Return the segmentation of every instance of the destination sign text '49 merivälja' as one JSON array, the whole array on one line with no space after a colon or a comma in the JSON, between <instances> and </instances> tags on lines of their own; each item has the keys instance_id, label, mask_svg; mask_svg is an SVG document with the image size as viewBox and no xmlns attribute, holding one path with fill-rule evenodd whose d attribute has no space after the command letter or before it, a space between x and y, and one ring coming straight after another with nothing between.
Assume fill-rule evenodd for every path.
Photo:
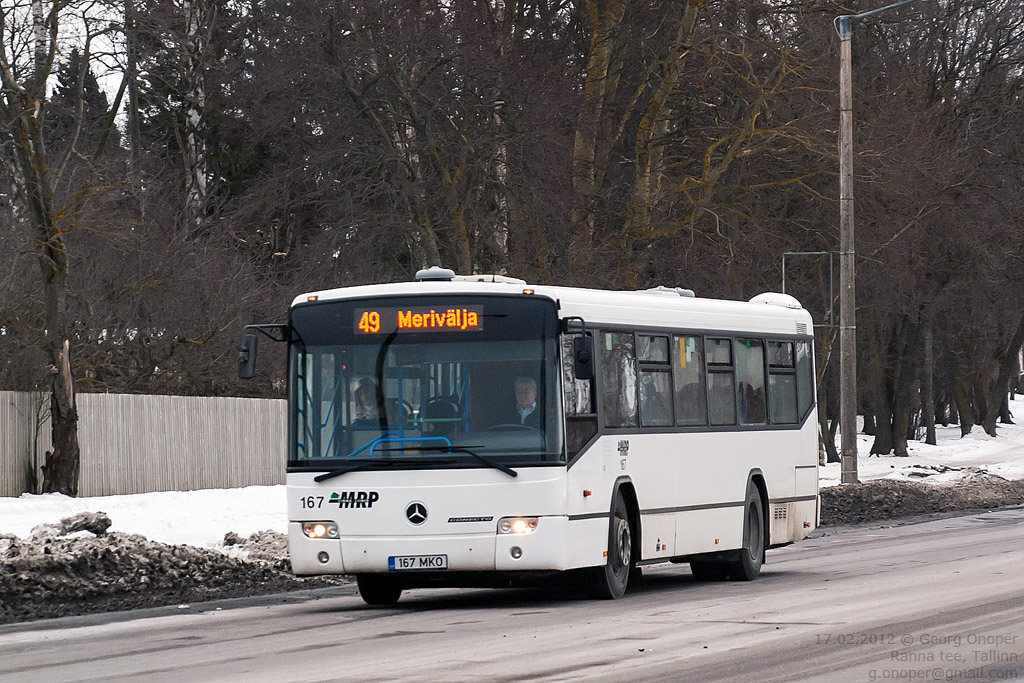
<instances>
[{"instance_id":1,"label":"destination sign text '49 meriv\u00e4lja'","mask_svg":"<svg viewBox=\"0 0 1024 683\"><path fill-rule=\"evenodd\" d=\"M447 307L440 307L355 309L354 314L354 333L359 334L383 334L413 332L459 332L478 331L483 329L482 306Z\"/></svg>"}]
</instances>

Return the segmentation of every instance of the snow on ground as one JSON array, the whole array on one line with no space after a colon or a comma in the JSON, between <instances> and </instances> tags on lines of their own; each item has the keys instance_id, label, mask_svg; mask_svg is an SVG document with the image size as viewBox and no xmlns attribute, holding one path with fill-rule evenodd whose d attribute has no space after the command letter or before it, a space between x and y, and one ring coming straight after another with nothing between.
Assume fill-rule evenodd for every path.
<instances>
[{"instance_id":1,"label":"snow on ground","mask_svg":"<svg viewBox=\"0 0 1024 683\"><path fill-rule=\"evenodd\" d=\"M87 498L72 498L60 494L24 495L16 498L0 497L0 534L9 533L27 539L36 525L47 523L57 523L63 518L81 512L105 512L112 522L109 531L139 534L153 541L170 544L184 544L208 548L221 544L227 532L235 532L244 538L253 532L269 530L285 533L287 529L285 486L255 486L233 489L210 489L182 492L175 491Z\"/></svg>"},{"instance_id":2,"label":"snow on ground","mask_svg":"<svg viewBox=\"0 0 1024 683\"><path fill-rule=\"evenodd\" d=\"M0 498L0 534L9 533L27 539L36 525L57 522L63 518L81 512L105 512L113 522L110 531L140 534L153 541L209 548L220 545L228 531L244 537L263 529L286 533L287 521L284 486L254 486L236 489L213 489L183 492L163 492L91 498L71 498L57 494L35 495L26 494L16 498ZM1024 479L1024 400L1011 401L1011 410L1020 424L998 426L998 438L988 437L979 426L961 439L959 426L937 427L937 446L930 446L917 440L910 443L908 458L868 456L873 437L858 436L859 476L862 481L877 479L913 480L931 483L950 483L972 472L983 471L1008 479ZM820 468L821 486L838 485L840 478L840 465L835 463Z\"/></svg>"},{"instance_id":3,"label":"snow on ground","mask_svg":"<svg viewBox=\"0 0 1024 683\"><path fill-rule=\"evenodd\" d=\"M936 426L937 445L932 446L920 441L909 441L909 457L881 456L868 456L874 437L858 434L858 474L861 481L880 479L909 480L938 484L954 482L971 472L981 471L1007 479L1024 479L1024 398L1010 402L1010 409L1016 424L1009 425L997 424L997 438L989 437L980 426L975 426L967 436L961 438L959 425ZM841 475L840 463L832 463L818 469L822 487L839 484Z\"/></svg>"}]
</instances>

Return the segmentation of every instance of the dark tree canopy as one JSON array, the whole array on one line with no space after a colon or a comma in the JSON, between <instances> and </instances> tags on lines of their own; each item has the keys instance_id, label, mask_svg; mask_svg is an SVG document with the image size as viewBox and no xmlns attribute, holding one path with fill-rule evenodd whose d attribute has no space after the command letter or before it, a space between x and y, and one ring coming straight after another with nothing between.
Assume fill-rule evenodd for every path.
<instances>
[{"instance_id":1,"label":"dark tree canopy","mask_svg":"<svg viewBox=\"0 0 1024 683\"><path fill-rule=\"evenodd\" d=\"M0 101L0 389L49 389L60 351L50 340L67 339L77 391L282 395L283 360L254 384L242 384L233 376L236 340L242 324L283 319L290 298L304 290L408 278L421 267L440 263L460 271L505 272L539 282L615 288L684 285L704 296L743 298L781 287L783 252L837 251L837 15L878 6L865 0L837 4L806 0L550 0L503 2L135 0L46 3L12 0L0 13L3 85ZM914 4L856 26L854 44L860 398L880 452L904 451L922 413L921 380L930 372L938 420L958 414L965 431L976 422L992 433L1018 348L1024 307L1024 101L1024 6L1014 0L936 0ZM787 287L825 324L830 308L826 259L809 258L788 264ZM828 429L836 388L825 374L821 396ZM831 368L831 333L823 329L818 360ZM934 339L934 366L924 365L923 343Z\"/></svg>"}]
</instances>

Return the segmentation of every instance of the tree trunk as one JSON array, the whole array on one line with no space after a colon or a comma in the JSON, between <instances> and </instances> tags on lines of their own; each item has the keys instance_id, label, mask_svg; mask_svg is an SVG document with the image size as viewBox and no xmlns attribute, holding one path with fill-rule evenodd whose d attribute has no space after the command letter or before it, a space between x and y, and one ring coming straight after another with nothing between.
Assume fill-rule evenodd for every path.
<instances>
[{"instance_id":1,"label":"tree trunk","mask_svg":"<svg viewBox=\"0 0 1024 683\"><path fill-rule=\"evenodd\" d=\"M135 19L134 0L125 0L125 47L127 55L125 78L127 85L128 96L127 123L130 157L133 170L137 170L140 157L140 118L138 90L137 50L135 44ZM116 105L111 112L117 110Z\"/></svg>"},{"instance_id":2,"label":"tree trunk","mask_svg":"<svg viewBox=\"0 0 1024 683\"><path fill-rule=\"evenodd\" d=\"M80 451L77 435L78 417L70 366L69 343L65 340L61 349L57 353L55 378L51 387L51 405L50 412L52 428L52 451L48 454L44 468L44 475L42 493L58 492L70 496L77 496L79 483Z\"/></svg>"},{"instance_id":3,"label":"tree trunk","mask_svg":"<svg viewBox=\"0 0 1024 683\"><path fill-rule=\"evenodd\" d=\"M206 107L205 78L205 57L213 11L208 5L208 0L186 0L184 7L187 19L187 40L184 49L185 76L184 81L185 116L184 157L187 179L186 208L191 231L198 231L204 222L208 192L207 182L208 170L204 120Z\"/></svg>"},{"instance_id":4,"label":"tree trunk","mask_svg":"<svg viewBox=\"0 0 1024 683\"><path fill-rule=\"evenodd\" d=\"M663 140L671 113L670 97L679 84L686 58L691 51L699 13L706 0L688 0L685 4L682 17L672 47L660 62L652 96L637 127L636 140L636 153L637 157L630 222L632 232L641 236L650 232L654 206L657 202L661 190L663 170Z\"/></svg>"},{"instance_id":5,"label":"tree trunk","mask_svg":"<svg viewBox=\"0 0 1024 683\"><path fill-rule=\"evenodd\" d=\"M894 454L900 457L908 457L908 436L911 425L911 417L914 412L915 380L918 374L919 346L921 325L906 317L902 322L897 340L896 359L898 369L894 379L892 406L892 429Z\"/></svg>"},{"instance_id":6,"label":"tree trunk","mask_svg":"<svg viewBox=\"0 0 1024 683\"><path fill-rule=\"evenodd\" d=\"M573 235L570 241L570 258L576 272L582 274L588 266L593 252L599 199L604 183L604 178L610 150L614 140L609 122L622 68L619 46L622 21L630 0L585 0L583 4L591 30L585 79L583 86L583 103L575 134L572 162L572 182L575 201L572 224Z\"/></svg>"},{"instance_id":7,"label":"tree trunk","mask_svg":"<svg viewBox=\"0 0 1024 683\"><path fill-rule=\"evenodd\" d=\"M974 414L971 399L971 391L969 386L965 380L960 369L957 369L954 378L954 395L955 407L959 420L961 437L965 436L972 430L974 423Z\"/></svg>"},{"instance_id":8,"label":"tree trunk","mask_svg":"<svg viewBox=\"0 0 1024 683\"><path fill-rule=\"evenodd\" d=\"M1011 375L1017 363L1017 356L1024 342L1024 315L1019 322L1014 335L998 361L998 367L994 379L989 388L983 422L983 429L991 436L996 437L996 420L1002 412L1007 417L1003 422L1008 422L1009 416L1008 397Z\"/></svg>"},{"instance_id":9,"label":"tree trunk","mask_svg":"<svg viewBox=\"0 0 1024 683\"><path fill-rule=\"evenodd\" d=\"M924 359L922 409L922 413L926 434L925 442L930 445L936 445L935 412L933 381L934 366L933 335L932 327L930 321L925 324L924 335Z\"/></svg>"},{"instance_id":10,"label":"tree trunk","mask_svg":"<svg viewBox=\"0 0 1024 683\"><path fill-rule=\"evenodd\" d=\"M872 384L872 389L871 393L874 405L874 414L876 418L874 440L869 454L886 455L893 451L893 437L891 420L892 408L889 399L889 390L885 365L885 356L882 352L879 327L877 323L871 326L869 346L871 350L870 355L870 380Z\"/></svg>"},{"instance_id":11,"label":"tree trunk","mask_svg":"<svg viewBox=\"0 0 1024 683\"><path fill-rule=\"evenodd\" d=\"M863 422L862 433L870 436L874 436L876 432L876 422L874 413L873 400L862 401L861 410L863 417Z\"/></svg>"},{"instance_id":12,"label":"tree trunk","mask_svg":"<svg viewBox=\"0 0 1024 683\"><path fill-rule=\"evenodd\" d=\"M835 430L837 425L837 421L833 419L830 426L828 418L829 412L826 397L826 390L823 382L817 385L818 401L818 412L819 428L822 442L825 450L827 463L836 463L840 462L840 457L835 444Z\"/></svg>"}]
</instances>

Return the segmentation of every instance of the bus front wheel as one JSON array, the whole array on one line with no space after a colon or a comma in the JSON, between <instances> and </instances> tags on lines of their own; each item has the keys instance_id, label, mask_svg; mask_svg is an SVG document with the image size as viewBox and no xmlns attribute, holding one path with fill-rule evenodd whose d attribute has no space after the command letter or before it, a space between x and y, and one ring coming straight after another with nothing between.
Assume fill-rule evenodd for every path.
<instances>
[{"instance_id":1,"label":"bus front wheel","mask_svg":"<svg viewBox=\"0 0 1024 683\"><path fill-rule=\"evenodd\" d=\"M752 581L759 575L762 566L764 554L764 518L761 498L756 486L752 482L748 484L745 506L745 514L743 530L743 546L739 552L739 558L729 564L727 570L731 579L739 581Z\"/></svg>"},{"instance_id":2,"label":"bus front wheel","mask_svg":"<svg viewBox=\"0 0 1024 683\"><path fill-rule=\"evenodd\" d=\"M398 602L402 592L401 586L383 576L372 574L360 574L356 576L358 590L363 600L369 605L382 606L392 605Z\"/></svg>"},{"instance_id":3,"label":"bus front wheel","mask_svg":"<svg viewBox=\"0 0 1024 683\"><path fill-rule=\"evenodd\" d=\"M620 493L616 492L611 509L608 546L607 561L604 566L593 568L590 588L593 596L602 599L617 599L622 597L625 593L633 563L632 531L626 505Z\"/></svg>"}]
</instances>

